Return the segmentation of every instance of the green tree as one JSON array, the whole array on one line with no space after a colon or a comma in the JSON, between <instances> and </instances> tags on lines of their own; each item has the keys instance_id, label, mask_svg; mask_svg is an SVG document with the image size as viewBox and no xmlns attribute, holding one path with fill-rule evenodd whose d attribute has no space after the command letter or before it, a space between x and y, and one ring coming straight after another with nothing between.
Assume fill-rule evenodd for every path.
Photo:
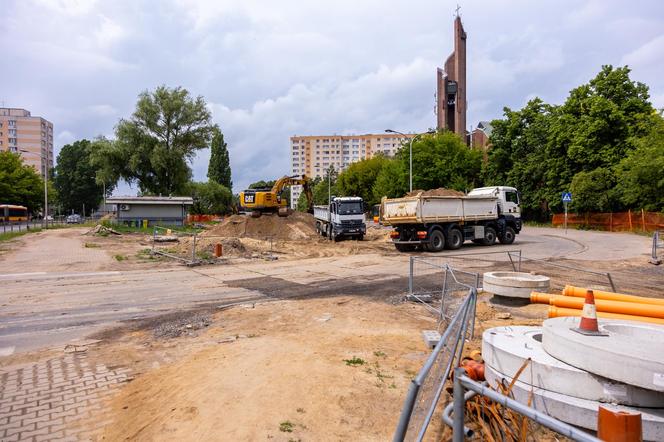
<instances>
[{"instance_id":1,"label":"green tree","mask_svg":"<svg viewBox=\"0 0 664 442\"><path fill-rule=\"evenodd\" d=\"M616 177L612 170L601 167L599 167L589 172L581 171L576 174L573 178L570 187L571 192L574 196L571 206L572 209L578 212L605 212L614 211L619 209L619 195L615 188L616 182Z\"/></svg>"},{"instance_id":2,"label":"green tree","mask_svg":"<svg viewBox=\"0 0 664 442\"><path fill-rule=\"evenodd\" d=\"M353 163L345 170L339 174L336 182L338 191L337 196L358 196L363 198L365 204L370 205L376 204L373 189L376 179L378 175L386 163L391 160L380 154L371 158Z\"/></svg>"},{"instance_id":3,"label":"green tree","mask_svg":"<svg viewBox=\"0 0 664 442\"><path fill-rule=\"evenodd\" d=\"M385 163L377 176L372 190L374 198L373 201L380 201L382 197L395 198L404 196L408 191L408 170L403 161L396 160L392 160Z\"/></svg>"},{"instance_id":4,"label":"green tree","mask_svg":"<svg viewBox=\"0 0 664 442\"><path fill-rule=\"evenodd\" d=\"M522 192L522 209L525 217L547 218L551 212L562 210L561 192L570 190L572 185L581 192L601 190L603 202L595 202L595 207L619 207L619 194L592 180L607 179L611 182L620 182L620 177L611 181L615 165L634 150L636 140L644 136L653 124L654 111L648 100L648 88L643 83L630 81L628 67L616 68L605 66L589 83L573 89L562 106L550 106L538 98L530 101L523 109L516 111L505 108L504 119L494 120L488 160L483 169L484 185L512 185ZM584 196L576 208L589 207L594 204Z\"/></svg>"},{"instance_id":5,"label":"green tree","mask_svg":"<svg viewBox=\"0 0 664 442\"><path fill-rule=\"evenodd\" d=\"M230 169L229 153L224 139L224 135L218 127L214 127L211 145L211 153L207 175L209 179L223 185L229 189L232 189L231 168Z\"/></svg>"},{"instance_id":6,"label":"green tree","mask_svg":"<svg viewBox=\"0 0 664 442\"><path fill-rule=\"evenodd\" d=\"M39 210L43 209L44 187L44 181L39 175L33 167L24 164L20 155L7 151L0 151L0 201L4 204L24 205L29 211L34 214Z\"/></svg>"},{"instance_id":7,"label":"green tree","mask_svg":"<svg viewBox=\"0 0 664 442\"><path fill-rule=\"evenodd\" d=\"M58 203L65 214L73 210L77 212L81 211L83 205L91 211L97 209L103 197L103 185L96 180L96 167L90 162L93 146L91 142L84 139L64 146L58 155L55 168L54 185L58 193ZM114 186L110 183L106 191L111 191Z\"/></svg>"},{"instance_id":8,"label":"green tree","mask_svg":"<svg viewBox=\"0 0 664 442\"><path fill-rule=\"evenodd\" d=\"M103 170L100 176L107 177L117 176L131 183L137 182L142 193L169 195L184 193L191 176L191 170L187 161L193 160L196 151L209 146L214 127L211 121L211 116L202 97L192 98L187 90L180 87L174 88L160 86L153 92L146 91L140 94L135 111L129 120L122 119L115 128L116 142L102 141L93 154L93 164Z\"/></svg>"},{"instance_id":9,"label":"green tree","mask_svg":"<svg viewBox=\"0 0 664 442\"><path fill-rule=\"evenodd\" d=\"M208 182L190 182L188 185L188 193L193 198L194 203L189 211L193 214L226 214L232 212L233 200L233 194L228 188L210 179Z\"/></svg>"},{"instance_id":10,"label":"green tree","mask_svg":"<svg viewBox=\"0 0 664 442\"><path fill-rule=\"evenodd\" d=\"M482 155L479 150L469 149L463 141L455 134L449 131L442 131L435 134L423 136L413 143L413 189L421 189L425 190L443 187L464 191L469 190L479 184L482 160ZM402 161L402 167L407 171L409 160L409 150L401 147L396 156L397 160Z\"/></svg>"},{"instance_id":11,"label":"green tree","mask_svg":"<svg viewBox=\"0 0 664 442\"><path fill-rule=\"evenodd\" d=\"M619 178L618 185L622 202L629 207L636 209L641 209L664 212L664 119L658 114L654 119L654 123L647 135L635 140L636 148L616 166L616 173Z\"/></svg>"}]
</instances>

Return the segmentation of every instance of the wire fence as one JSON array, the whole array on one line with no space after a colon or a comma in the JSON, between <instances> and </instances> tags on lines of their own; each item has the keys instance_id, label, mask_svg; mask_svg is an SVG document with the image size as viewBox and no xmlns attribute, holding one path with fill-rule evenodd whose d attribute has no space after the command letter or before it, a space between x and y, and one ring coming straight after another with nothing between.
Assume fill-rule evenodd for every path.
<instances>
[{"instance_id":1,"label":"wire fence","mask_svg":"<svg viewBox=\"0 0 664 442\"><path fill-rule=\"evenodd\" d=\"M0 223L0 233L23 232L34 230L42 229L46 227L48 228L61 227L66 224L65 219L56 219L54 220L47 220L46 224L41 220L35 220L27 222L10 222Z\"/></svg>"},{"instance_id":2,"label":"wire fence","mask_svg":"<svg viewBox=\"0 0 664 442\"><path fill-rule=\"evenodd\" d=\"M171 227L153 226L151 254L163 256L180 261L187 265L197 265L200 261L196 248L198 236L197 232L190 232L178 230Z\"/></svg>"},{"instance_id":3,"label":"wire fence","mask_svg":"<svg viewBox=\"0 0 664 442\"><path fill-rule=\"evenodd\" d=\"M459 277L465 277L462 272L478 275L478 281L473 285L477 288L483 288L483 274L487 272L521 272L541 274L550 278L551 290L560 291L567 285L574 285L598 290L619 291L619 285L612 273L592 269L578 263L570 264L559 258L540 259L527 257L519 250L484 252L421 257L417 256L410 256L409 289L409 296L420 301L429 302L438 299L443 290L442 285L443 268L447 266L453 268Z\"/></svg>"},{"instance_id":4,"label":"wire fence","mask_svg":"<svg viewBox=\"0 0 664 442\"><path fill-rule=\"evenodd\" d=\"M405 400L394 436L393 441L421 441L425 436L437 408L447 380L455 361L459 362L462 354L465 341L468 335L473 330L477 295L476 288L466 285L455 277L460 273L447 266L444 270L448 278L455 282L445 285L450 288L465 287L464 296L459 296L460 302L449 320L443 321L445 328L438 343L435 347L421 370L412 382ZM445 292L443 288L442 297L454 298L454 291ZM454 308L448 303L449 313Z\"/></svg>"}]
</instances>

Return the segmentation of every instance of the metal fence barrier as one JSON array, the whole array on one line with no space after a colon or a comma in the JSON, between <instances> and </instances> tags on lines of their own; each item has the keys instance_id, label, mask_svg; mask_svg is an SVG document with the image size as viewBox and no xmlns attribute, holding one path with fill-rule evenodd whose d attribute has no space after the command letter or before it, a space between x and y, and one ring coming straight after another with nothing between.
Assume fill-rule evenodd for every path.
<instances>
[{"instance_id":1,"label":"metal fence barrier","mask_svg":"<svg viewBox=\"0 0 664 442\"><path fill-rule=\"evenodd\" d=\"M190 266L199 264L200 260L197 254L196 248L198 236L196 232L188 232L175 229L171 227L153 226L152 244L150 253L153 255L159 255L178 260ZM171 236L177 239L173 242L167 241L160 241L164 236Z\"/></svg>"},{"instance_id":2,"label":"metal fence barrier","mask_svg":"<svg viewBox=\"0 0 664 442\"><path fill-rule=\"evenodd\" d=\"M483 276L484 272L505 271L534 272L550 277L552 290L562 290L564 286L569 284L601 290L617 292L619 288L611 272L604 272L565 264L554 258L545 259L531 258L524 255L520 249L504 251L465 253L436 256L410 256L409 295L420 300L427 300L437 297L441 291L440 279L436 276L446 264L458 273L464 271L480 275L475 287L479 288L483 287Z\"/></svg>"},{"instance_id":3,"label":"metal fence barrier","mask_svg":"<svg viewBox=\"0 0 664 442\"><path fill-rule=\"evenodd\" d=\"M664 249L664 238L662 235L662 231L656 230L653 235L652 248L652 254L649 262L655 265L658 265L662 263L662 259L658 255L658 249Z\"/></svg>"},{"instance_id":4,"label":"metal fence barrier","mask_svg":"<svg viewBox=\"0 0 664 442\"><path fill-rule=\"evenodd\" d=\"M455 361L459 362L466 338L473 329L477 296L477 291L475 287L465 286L465 296L446 326L440 340L416 377L412 381L403 406L394 436L393 441L415 440L420 442L424 437L434 414L448 377ZM448 273L447 277L453 280L460 287L465 285L455 277L456 270L447 268Z\"/></svg>"},{"instance_id":5,"label":"metal fence barrier","mask_svg":"<svg viewBox=\"0 0 664 442\"><path fill-rule=\"evenodd\" d=\"M23 232L27 231L40 229L44 228L44 222L41 220L35 220L27 222L12 222L0 223L0 233ZM47 228L60 227L65 224L64 220L57 219L55 220L47 220Z\"/></svg>"}]
</instances>

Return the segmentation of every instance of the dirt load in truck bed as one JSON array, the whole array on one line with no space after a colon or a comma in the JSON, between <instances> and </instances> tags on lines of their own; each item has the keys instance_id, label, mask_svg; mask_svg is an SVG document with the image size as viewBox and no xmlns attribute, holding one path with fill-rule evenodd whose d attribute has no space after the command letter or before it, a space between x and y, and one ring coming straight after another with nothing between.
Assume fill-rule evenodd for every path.
<instances>
[{"instance_id":1,"label":"dirt load in truck bed","mask_svg":"<svg viewBox=\"0 0 664 442\"><path fill-rule=\"evenodd\" d=\"M458 197L462 197L466 195L464 193L456 190L443 188L439 188L435 189L426 190L417 189L407 193L405 197L412 197L417 196L420 194L423 196L441 196Z\"/></svg>"}]
</instances>

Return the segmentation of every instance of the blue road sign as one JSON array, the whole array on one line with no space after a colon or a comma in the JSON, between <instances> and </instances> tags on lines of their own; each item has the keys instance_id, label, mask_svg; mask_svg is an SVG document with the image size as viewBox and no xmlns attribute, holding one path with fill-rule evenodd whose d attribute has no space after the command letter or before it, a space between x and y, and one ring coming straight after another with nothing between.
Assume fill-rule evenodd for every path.
<instances>
[{"instance_id":1,"label":"blue road sign","mask_svg":"<svg viewBox=\"0 0 664 442\"><path fill-rule=\"evenodd\" d=\"M562 202L568 203L572 201L572 193L570 192L563 192L562 195Z\"/></svg>"}]
</instances>

